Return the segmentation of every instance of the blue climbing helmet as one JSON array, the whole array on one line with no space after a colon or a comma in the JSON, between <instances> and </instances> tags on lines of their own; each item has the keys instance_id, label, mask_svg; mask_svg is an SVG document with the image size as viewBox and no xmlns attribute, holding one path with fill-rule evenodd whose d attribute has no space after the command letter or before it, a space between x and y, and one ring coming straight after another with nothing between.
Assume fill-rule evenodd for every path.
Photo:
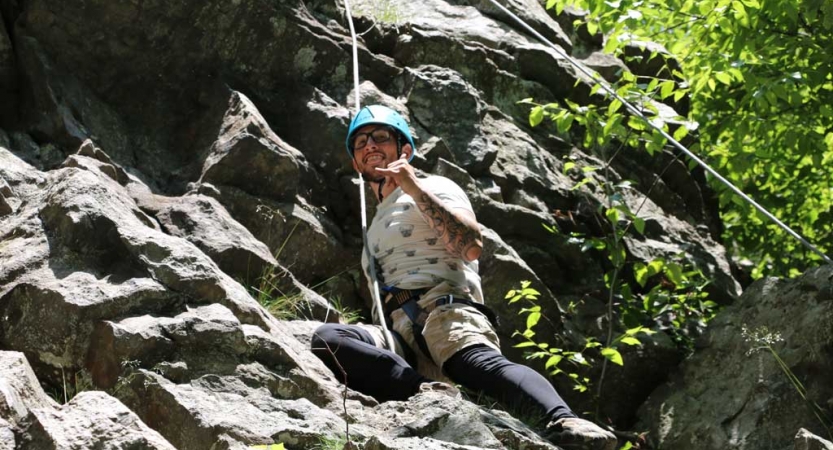
<instances>
[{"instance_id":1,"label":"blue climbing helmet","mask_svg":"<svg viewBox=\"0 0 833 450\"><path fill-rule=\"evenodd\" d=\"M363 107L351 122L345 143L348 154L352 159L353 151L351 147L351 142L353 135L356 131L364 126L374 124L388 125L398 131L400 135L406 139L413 149L409 158L409 162L413 159L416 147L412 138L408 124L402 116L394 110L385 106L379 105L371 105ZM399 144L403 143L400 139Z\"/></svg>"}]
</instances>

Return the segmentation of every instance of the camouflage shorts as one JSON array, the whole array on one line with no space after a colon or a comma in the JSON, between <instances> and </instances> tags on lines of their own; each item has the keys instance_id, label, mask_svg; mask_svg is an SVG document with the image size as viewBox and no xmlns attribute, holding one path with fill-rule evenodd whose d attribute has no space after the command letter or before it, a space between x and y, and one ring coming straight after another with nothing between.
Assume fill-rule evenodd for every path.
<instances>
[{"instance_id":1,"label":"camouflage shorts","mask_svg":"<svg viewBox=\"0 0 833 450\"><path fill-rule=\"evenodd\" d=\"M434 299L429 301L421 300L420 305L430 312L422 332L433 361L425 356L414 339L411 321L401 309L392 312L393 329L400 334L417 358L417 369L423 376L440 381L447 381L440 369L445 362L458 351L474 345L486 345L500 351L499 339L487 317L475 308L461 303L447 304L431 309ZM373 336L376 346L380 348L385 348L383 333L380 326L372 325L359 325ZM397 341L396 353L405 358L405 353Z\"/></svg>"}]
</instances>

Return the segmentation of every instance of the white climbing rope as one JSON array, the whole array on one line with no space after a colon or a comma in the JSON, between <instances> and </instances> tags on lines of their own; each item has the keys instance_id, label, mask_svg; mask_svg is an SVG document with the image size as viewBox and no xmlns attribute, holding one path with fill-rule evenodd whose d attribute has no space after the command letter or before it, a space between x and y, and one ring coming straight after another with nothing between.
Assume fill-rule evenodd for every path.
<instances>
[{"instance_id":1,"label":"white climbing rope","mask_svg":"<svg viewBox=\"0 0 833 450\"><path fill-rule=\"evenodd\" d=\"M560 56L564 58L584 74L595 81L605 92L621 102L627 110L644 120L647 125L657 131L675 147L684 153L707 171L718 180L751 205L785 231L800 242L807 248L822 257L823 260L829 264L833 264L832 260L823 252L785 224L722 176L701 159L671 136L660 127L651 121L630 103L612 89L607 82L598 78L597 74L593 73L576 60L568 55L560 48L548 40L516 15L495 0L489 1L508 15L525 29L542 42L550 47Z\"/></svg>"},{"instance_id":2,"label":"white climbing rope","mask_svg":"<svg viewBox=\"0 0 833 450\"><path fill-rule=\"evenodd\" d=\"M362 233L364 251L368 259L371 284L370 288L373 304L372 312L375 317L375 322L381 326L388 350L395 351L395 342L391 333L387 326L384 314L384 309L382 305L375 259L370 249L367 236L367 215L365 193L365 182L361 173L359 173L359 184ZM358 115L361 109L360 101L358 56L357 45L357 40L349 0L344 0L346 14L352 40L353 77L354 81L355 109L355 114Z\"/></svg>"}]
</instances>

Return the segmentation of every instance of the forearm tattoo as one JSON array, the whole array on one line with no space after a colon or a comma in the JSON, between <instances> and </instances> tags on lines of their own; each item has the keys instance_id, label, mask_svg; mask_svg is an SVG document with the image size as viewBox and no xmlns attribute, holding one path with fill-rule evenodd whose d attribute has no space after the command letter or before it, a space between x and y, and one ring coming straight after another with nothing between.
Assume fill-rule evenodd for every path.
<instances>
[{"instance_id":1,"label":"forearm tattoo","mask_svg":"<svg viewBox=\"0 0 833 450\"><path fill-rule=\"evenodd\" d=\"M427 193L422 193L416 202L419 209L428 221L429 225L443 242L447 250L453 255L470 261L476 259L482 245L480 232L475 223L473 227L462 220L446 208L439 199Z\"/></svg>"}]
</instances>

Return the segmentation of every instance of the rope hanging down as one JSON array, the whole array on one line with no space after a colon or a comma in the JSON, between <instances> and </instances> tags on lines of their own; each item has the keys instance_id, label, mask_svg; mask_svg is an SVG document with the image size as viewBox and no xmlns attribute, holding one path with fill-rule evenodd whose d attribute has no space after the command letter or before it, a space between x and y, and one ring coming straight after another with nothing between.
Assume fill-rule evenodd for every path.
<instances>
[{"instance_id":1,"label":"rope hanging down","mask_svg":"<svg viewBox=\"0 0 833 450\"><path fill-rule=\"evenodd\" d=\"M394 339L387 326L384 315L379 286L378 276L376 272L376 264L373 255L370 250L367 235L367 215L365 193L365 182L361 173L359 173L359 184L362 234L364 250L369 263L369 270L371 281L370 291L373 303L372 311L375 316L375 322L380 325L385 339L385 343L390 351L395 351ZM357 40L349 0L344 0L346 13L352 40L353 77L354 81L355 109L355 114L358 115L361 109L360 101L358 56L357 45Z\"/></svg>"},{"instance_id":2,"label":"rope hanging down","mask_svg":"<svg viewBox=\"0 0 833 450\"><path fill-rule=\"evenodd\" d=\"M491 3L504 12L539 40L550 47L560 56L564 58L584 74L595 81L605 92L621 102L627 110L645 121L647 125L657 131L675 147L684 153L730 189L798 241L807 248L820 256L827 264L833 264L832 260L824 253L744 193L679 142L650 120L629 102L615 92L604 80L598 79L597 74L591 72L576 60L565 53L557 46L552 43L517 16L495 0L490 0Z\"/></svg>"}]
</instances>

